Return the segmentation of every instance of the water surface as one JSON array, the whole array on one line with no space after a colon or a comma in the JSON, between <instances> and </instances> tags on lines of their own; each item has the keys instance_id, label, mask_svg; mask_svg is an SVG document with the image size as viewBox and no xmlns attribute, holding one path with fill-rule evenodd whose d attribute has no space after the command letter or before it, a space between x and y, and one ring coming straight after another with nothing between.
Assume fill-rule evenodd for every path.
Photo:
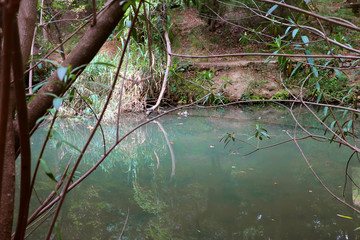
<instances>
[{"instance_id":1,"label":"water surface","mask_svg":"<svg viewBox=\"0 0 360 240\"><path fill-rule=\"evenodd\" d=\"M205 110L199 109L187 110L188 116L173 114L162 117L157 122L148 124L130 135L88 179L70 193L64 204L58 224L58 228L62 239L119 239L126 223L122 239L286 239L360 239L358 232L353 230L360 226L359 218L350 210L340 204L324 190L310 171L295 144L291 142L267 149L255 152L247 156L241 156L256 149L252 146L238 141L231 149L231 142L226 147L221 140L227 133L234 133L234 136L255 145L263 146L290 139L285 130L294 135L293 121L287 112L273 108L259 109L243 108ZM315 170L332 191L341 196L344 184L344 169L351 152L335 144L324 143L308 139L299 142L302 148ZM55 174L59 174L70 158L78 152L65 144L56 146L56 141L52 141L44 157ZM67 141L81 148L90 130L92 123L63 122L55 128ZM97 161L103 152L101 135L97 134L79 169L79 174L83 173ZM272 138L257 142L256 138L249 139L254 133L253 125L260 122ZM307 115L300 115L301 122L313 132L322 135L321 126ZM40 181L36 187L40 197L50 191L51 183L42 171ZM115 126L103 126L109 143L114 141ZM143 119L125 119L122 128L122 133ZM30 239L42 239L45 233L46 224L31 235ZM46 129L38 131L33 138L34 145L41 143ZM354 180L358 179L359 172L354 160L350 167ZM347 189L348 199L356 198L355 186L349 185ZM337 214L354 217L353 219L341 218ZM298 131L298 136L305 135ZM34 150L35 157L39 150Z\"/></svg>"}]
</instances>

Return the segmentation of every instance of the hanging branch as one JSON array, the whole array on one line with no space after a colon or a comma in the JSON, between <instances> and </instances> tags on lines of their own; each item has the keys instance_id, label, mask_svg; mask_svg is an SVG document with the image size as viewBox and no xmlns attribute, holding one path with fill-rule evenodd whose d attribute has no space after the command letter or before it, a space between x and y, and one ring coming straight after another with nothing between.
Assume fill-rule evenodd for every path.
<instances>
[{"instance_id":1,"label":"hanging branch","mask_svg":"<svg viewBox=\"0 0 360 240\"><path fill-rule=\"evenodd\" d=\"M160 104L165 92L168 79L169 72L171 63L171 54L170 56L171 50L171 46L169 37L169 33L170 27L169 28L170 23L167 23L166 14L165 10L164 9L165 15L164 19L165 23L163 23L163 28L165 31L164 35L166 44L167 60L165 73L161 90L157 100L156 104L147 110L147 115L151 114L155 109L159 107Z\"/></svg>"},{"instance_id":2,"label":"hanging branch","mask_svg":"<svg viewBox=\"0 0 360 240\"><path fill-rule=\"evenodd\" d=\"M339 21L334 20L330 18L321 16L321 15L316 14L309 11L304 10L300 8L280 2L271 0L259 0L259 1L281 6L289 9L294 10L298 12L304 13L306 15L312 16L312 17L320 19L324 21L338 25L350 29L357 31L360 31L360 28L354 25L350 25Z\"/></svg>"},{"instance_id":3,"label":"hanging branch","mask_svg":"<svg viewBox=\"0 0 360 240\"><path fill-rule=\"evenodd\" d=\"M287 130L287 135L292 139L297 147L306 163L313 174L318 181L328 193L338 201L349 208L356 212L360 214L360 210L352 206L348 203L341 199L328 188L320 178L314 170L311 165L309 161L302 150L297 141L295 137L291 136Z\"/></svg>"}]
</instances>

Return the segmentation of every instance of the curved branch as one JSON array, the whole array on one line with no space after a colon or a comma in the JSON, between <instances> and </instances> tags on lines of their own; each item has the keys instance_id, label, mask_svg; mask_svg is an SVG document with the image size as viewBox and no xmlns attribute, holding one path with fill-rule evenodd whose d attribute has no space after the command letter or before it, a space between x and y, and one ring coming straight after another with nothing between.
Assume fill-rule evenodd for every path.
<instances>
[{"instance_id":1,"label":"curved branch","mask_svg":"<svg viewBox=\"0 0 360 240\"><path fill-rule=\"evenodd\" d=\"M171 46L169 38L169 34L168 30L166 30L164 35L165 37L166 45L167 57L167 61L165 73L161 90L157 100L156 104L146 111L149 113L150 113L157 108L158 108L163 97L166 89L166 85L168 80L169 70L169 68L171 64Z\"/></svg>"}]
</instances>

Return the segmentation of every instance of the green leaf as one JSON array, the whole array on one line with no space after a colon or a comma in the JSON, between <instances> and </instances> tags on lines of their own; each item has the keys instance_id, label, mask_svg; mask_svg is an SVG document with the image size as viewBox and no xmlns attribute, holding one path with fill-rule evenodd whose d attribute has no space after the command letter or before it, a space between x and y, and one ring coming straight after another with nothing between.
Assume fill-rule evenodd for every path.
<instances>
[{"instance_id":1,"label":"green leaf","mask_svg":"<svg viewBox=\"0 0 360 240\"><path fill-rule=\"evenodd\" d=\"M330 125L330 128L332 131L337 121L335 119Z\"/></svg>"},{"instance_id":2,"label":"green leaf","mask_svg":"<svg viewBox=\"0 0 360 240\"><path fill-rule=\"evenodd\" d=\"M75 88L72 88L72 89L69 94L69 102L72 102L73 98L74 100L75 92Z\"/></svg>"},{"instance_id":3,"label":"green leaf","mask_svg":"<svg viewBox=\"0 0 360 240\"><path fill-rule=\"evenodd\" d=\"M320 91L320 86L319 82L316 82L316 88L319 93Z\"/></svg>"},{"instance_id":4,"label":"green leaf","mask_svg":"<svg viewBox=\"0 0 360 240\"><path fill-rule=\"evenodd\" d=\"M351 129L352 128L353 120L350 120L347 125L347 129Z\"/></svg>"},{"instance_id":5,"label":"green leaf","mask_svg":"<svg viewBox=\"0 0 360 240\"><path fill-rule=\"evenodd\" d=\"M46 115L44 116L43 116L37 119L36 124L38 124L39 123L50 116Z\"/></svg>"},{"instance_id":6,"label":"green leaf","mask_svg":"<svg viewBox=\"0 0 360 240\"><path fill-rule=\"evenodd\" d=\"M33 92L37 92L38 90L39 89L45 84L48 82L46 81L38 84L35 84L37 85L33 87Z\"/></svg>"},{"instance_id":7,"label":"green leaf","mask_svg":"<svg viewBox=\"0 0 360 240\"><path fill-rule=\"evenodd\" d=\"M342 118L343 118L347 115L348 111L349 110L344 110Z\"/></svg>"},{"instance_id":8,"label":"green leaf","mask_svg":"<svg viewBox=\"0 0 360 240\"><path fill-rule=\"evenodd\" d=\"M309 57L305 58L307 59L308 63L313 65L314 63L314 62L313 58ZM305 54L307 55L311 55L311 52L309 50L305 50Z\"/></svg>"},{"instance_id":9,"label":"green leaf","mask_svg":"<svg viewBox=\"0 0 360 240\"><path fill-rule=\"evenodd\" d=\"M354 231L360 230L360 227L356 227L358 228L354 229Z\"/></svg>"},{"instance_id":10,"label":"green leaf","mask_svg":"<svg viewBox=\"0 0 360 240\"><path fill-rule=\"evenodd\" d=\"M292 27L288 27L285 32L284 35L285 37L289 31L291 28Z\"/></svg>"},{"instance_id":11,"label":"green leaf","mask_svg":"<svg viewBox=\"0 0 360 240\"><path fill-rule=\"evenodd\" d=\"M274 10L277 10L275 9L279 6L278 5L274 5L274 6L270 8L266 14L266 16L270 15Z\"/></svg>"},{"instance_id":12,"label":"green leaf","mask_svg":"<svg viewBox=\"0 0 360 240\"><path fill-rule=\"evenodd\" d=\"M299 28L297 28L293 30L292 34L292 38L295 38L299 30Z\"/></svg>"},{"instance_id":13,"label":"green leaf","mask_svg":"<svg viewBox=\"0 0 360 240\"><path fill-rule=\"evenodd\" d=\"M62 240L62 236L60 230L60 229L57 222L55 223L55 227L57 234L59 240Z\"/></svg>"},{"instance_id":14,"label":"green leaf","mask_svg":"<svg viewBox=\"0 0 360 240\"><path fill-rule=\"evenodd\" d=\"M325 107L324 110L324 115L325 117L328 113L328 107ZM324 121L324 120L323 119L323 121Z\"/></svg>"},{"instance_id":15,"label":"green leaf","mask_svg":"<svg viewBox=\"0 0 360 240\"><path fill-rule=\"evenodd\" d=\"M357 75L360 71L359 69L357 72L356 72L350 77L351 79Z\"/></svg>"},{"instance_id":16,"label":"green leaf","mask_svg":"<svg viewBox=\"0 0 360 240\"><path fill-rule=\"evenodd\" d=\"M45 173L49 178L55 182L57 182L57 181L54 176L46 162L47 161L45 161L42 159L40 159L40 163L42 167L45 172Z\"/></svg>"},{"instance_id":17,"label":"green leaf","mask_svg":"<svg viewBox=\"0 0 360 240\"><path fill-rule=\"evenodd\" d=\"M339 80L343 79L342 78L340 71L338 69L334 69L334 70L336 73Z\"/></svg>"},{"instance_id":18,"label":"green leaf","mask_svg":"<svg viewBox=\"0 0 360 240\"><path fill-rule=\"evenodd\" d=\"M349 95L356 87L357 86L355 86L351 88L348 92Z\"/></svg>"},{"instance_id":19,"label":"green leaf","mask_svg":"<svg viewBox=\"0 0 360 240\"><path fill-rule=\"evenodd\" d=\"M318 78L319 76L319 75L318 71L316 67L312 66L311 68L313 73L314 73L315 77Z\"/></svg>"},{"instance_id":20,"label":"green leaf","mask_svg":"<svg viewBox=\"0 0 360 240\"><path fill-rule=\"evenodd\" d=\"M62 67L60 68L58 68L57 71L57 75L60 81L64 81L65 79L66 73L67 75L68 68Z\"/></svg>"},{"instance_id":21,"label":"green leaf","mask_svg":"<svg viewBox=\"0 0 360 240\"><path fill-rule=\"evenodd\" d=\"M124 1L126 0L122 1L118 4L121 6L123 6L123 11L126 11L130 5L131 3L131 1Z\"/></svg>"},{"instance_id":22,"label":"green leaf","mask_svg":"<svg viewBox=\"0 0 360 240\"><path fill-rule=\"evenodd\" d=\"M57 111L58 110L59 110L60 107L62 103L63 99L64 98L54 98L53 101L53 105Z\"/></svg>"},{"instance_id":23,"label":"green leaf","mask_svg":"<svg viewBox=\"0 0 360 240\"><path fill-rule=\"evenodd\" d=\"M89 97L81 96L81 98L90 104L94 103L91 101L91 99L87 98Z\"/></svg>"},{"instance_id":24,"label":"green leaf","mask_svg":"<svg viewBox=\"0 0 360 240\"><path fill-rule=\"evenodd\" d=\"M299 63L296 67L292 72L290 76L290 80L291 78L300 68L303 64L304 63Z\"/></svg>"},{"instance_id":25,"label":"green leaf","mask_svg":"<svg viewBox=\"0 0 360 240\"><path fill-rule=\"evenodd\" d=\"M319 103L321 99L323 94L321 93L320 93L317 98L316 104L317 103Z\"/></svg>"},{"instance_id":26,"label":"green leaf","mask_svg":"<svg viewBox=\"0 0 360 240\"><path fill-rule=\"evenodd\" d=\"M331 114L330 113L326 115L325 116L322 120L324 123L325 121ZM327 129L326 130L327 132Z\"/></svg>"},{"instance_id":27,"label":"green leaf","mask_svg":"<svg viewBox=\"0 0 360 240\"><path fill-rule=\"evenodd\" d=\"M351 95L345 95L341 100L343 103L346 99L347 98Z\"/></svg>"},{"instance_id":28,"label":"green leaf","mask_svg":"<svg viewBox=\"0 0 360 240\"><path fill-rule=\"evenodd\" d=\"M69 146L74 149L80 153L81 153L81 150L76 146L66 140L63 140L62 138L61 142Z\"/></svg>"},{"instance_id":29,"label":"green leaf","mask_svg":"<svg viewBox=\"0 0 360 240\"><path fill-rule=\"evenodd\" d=\"M308 46L309 40L307 36L301 36L302 41L304 42L306 46Z\"/></svg>"}]
</instances>

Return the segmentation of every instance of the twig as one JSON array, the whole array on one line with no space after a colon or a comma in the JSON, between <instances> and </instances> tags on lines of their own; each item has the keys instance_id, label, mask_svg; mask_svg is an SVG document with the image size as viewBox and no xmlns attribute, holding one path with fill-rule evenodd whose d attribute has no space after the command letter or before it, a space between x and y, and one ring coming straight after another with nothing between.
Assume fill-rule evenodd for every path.
<instances>
[{"instance_id":1,"label":"twig","mask_svg":"<svg viewBox=\"0 0 360 240\"><path fill-rule=\"evenodd\" d=\"M360 210L359 210L352 206L348 203L341 199L328 188L323 182L314 170L310 164L308 160L298 143L296 139L290 135L288 131L287 130L287 135L293 140L300 152L303 158L306 162L309 168L318 181L328 193L332 196L338 201L342 203L344 205L348 207L354 211L360 214Z\"/></svg>"},{"instance_id":2,"label":"twig","mask_svg":"<svg viewBox=\"0 0 360 240\"><path fill-rule=\"evenodd\" d=\"M119 237L119 240L121 240L124 232L125 230L125 228L127 224L129 216L129 208L128 206L128 211L124 225L121 233Z\"/></svg>"}]
</instances>

